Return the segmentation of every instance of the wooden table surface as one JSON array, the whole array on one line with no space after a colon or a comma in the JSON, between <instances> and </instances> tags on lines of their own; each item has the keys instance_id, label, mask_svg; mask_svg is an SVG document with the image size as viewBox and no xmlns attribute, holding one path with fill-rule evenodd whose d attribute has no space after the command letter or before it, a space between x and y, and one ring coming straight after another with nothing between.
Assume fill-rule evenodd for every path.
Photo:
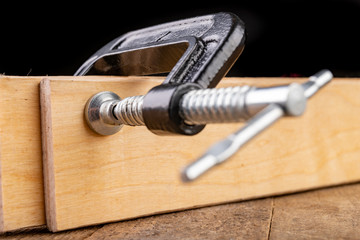
<instances>
[{"instance_id":1,"label":"wooden table surface","mask_svg":"<svg viewBox=\"0 0 360 240\"><path fill-rule=\"evenodd\" d=\"M15 233L10 233L0 236L1 239L183 239L316 239L360 239L360 183L326 188L299 193L287 195L233 203L178 212L101 225L56 233L51 233L43 228L22 231Z\"/></svg>"}]
</instances>

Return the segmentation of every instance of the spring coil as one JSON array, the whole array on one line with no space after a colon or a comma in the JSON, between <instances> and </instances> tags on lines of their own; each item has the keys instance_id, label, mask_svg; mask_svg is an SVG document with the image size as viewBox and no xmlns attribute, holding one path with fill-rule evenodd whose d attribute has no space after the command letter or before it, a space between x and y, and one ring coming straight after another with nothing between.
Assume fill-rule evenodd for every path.
<instances>
[{"instance_id":1,"label":"spring coil","mask_svg":"<svg viewBox=\"0 0 360 240\"><path fill-rule=\"evenodd\" d=\"M116 106L113 109L113 114L114 116L120 124L123 124L131 126L141 126L145 125L142 112L143 100L144 96L140 95L138 96L134 96L123 99L122 100L117 102Z\"/></svg>"},{"instance_id":2,"label":"spring coil","mask_svg":"<svg viewBox=\"0 0 360 240\"><path fill-rule=\"evenodd\" d=\"M213 89L208 89L194 90L189 92L184 95L180 103L180 116L189 124L199 124L233 122L237 122L248 119L250 117L245 105L245 101L246 93L252 88L248 86L244 86L233 87Z\"/></svg>"}]
</instances>

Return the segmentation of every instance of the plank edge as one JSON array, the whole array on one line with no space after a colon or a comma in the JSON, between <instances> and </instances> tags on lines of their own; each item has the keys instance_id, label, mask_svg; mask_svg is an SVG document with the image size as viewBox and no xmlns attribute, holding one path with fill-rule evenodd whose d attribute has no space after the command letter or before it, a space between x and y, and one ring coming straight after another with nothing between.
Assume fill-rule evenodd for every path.
<instances>
[{"instance_id":1,"label":"plank edge","mask_svg":"<svg viewBox=\"0 0 360 240\"><path fill-rule=\"evenodd\" d=\"M46 223L50 231L57 231L56 212L55 191L55 187L53 153L53 147L52 124L51 101L51 91L50 80L47 78L45 78L40 81L40 101L41 123L42 152L44 181L44 190Z\"/></svg>"},{"instance_id":2,"label":"plank edge","mask_svg":"<svg viewBox=\"0 0 360 240\"><path fill-rule=\"evenodd\" d=\"M2 164L1 159L2 161L1 146L1 135L0 137L0 233L2 233L6 231L4 224L4 216L3 199L3 189L2 184L3 186L2 177Z\"/></svg>"}]
</instances>

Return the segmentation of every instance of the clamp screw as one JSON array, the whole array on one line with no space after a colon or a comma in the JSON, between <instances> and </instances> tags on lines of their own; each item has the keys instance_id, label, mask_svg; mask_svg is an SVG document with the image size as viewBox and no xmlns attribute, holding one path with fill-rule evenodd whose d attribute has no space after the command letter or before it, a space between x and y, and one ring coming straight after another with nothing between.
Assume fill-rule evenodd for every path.
<instances>
[{"instance_id":1,"label":"clamp screw","mask_svg":"<svg viewBox=\"0 0 360 240\"><path fill-rule=\"evenodd\" d=\"M188 125L197 125L211 123L224 123L245 121L250 119L244 127L212 146L206 153L184 169L182 173L182 181L192 181L213 167L223 162L228 159L234 154L245 144L275 122L284 115L297 116L301 115L305 111L307 99L313 96L316 92L330 81L334 75L328 70L323 70L310 77L309 81L302 84L293 83L289 85L261 88L245 86L214 89L204 89L192 90L184 94L180 100L179 109L179 114ZM142 108L144 101L144 96L135 96L126 98L122 100L115 93L109 92L101 92L90 98L85 108L85 117L90 127L96 132L102 135L110 135L119 131L123 125L136 126L141 126L145 125Z\"/></svg>"},{"instance_id":2,"label":"clamp screw","mask_svg":"<svg viewBox=\"0 0 360 240\"><path fill-rule=\"evenodd\" d=\"M239 87L232 87L213 89L208 89L192 90L184 94L180 102L179 113L186 123L190 125L195 125L211 123L220 123L243 122L250 118L271 103L279 104L285 111L289 115L296 116L300 115L304 112L306 105L306 100L303 87L299 84L293 83L288 85L264 88L258 88L246 86ZM85 116L90 127L96 132L102 135L110 135L120 131L122 125L137 126L145 126L142 109L144 96L142 95L129 97L121 100L115 93L107 92L102 92L93 96L88 102L85 109ZM95 111L99 115L97 116L91 113ZM100 103L99 99L103 99L104 103ZM109 131L112 127L114 131Z\"/></svg>"}]
</instances>

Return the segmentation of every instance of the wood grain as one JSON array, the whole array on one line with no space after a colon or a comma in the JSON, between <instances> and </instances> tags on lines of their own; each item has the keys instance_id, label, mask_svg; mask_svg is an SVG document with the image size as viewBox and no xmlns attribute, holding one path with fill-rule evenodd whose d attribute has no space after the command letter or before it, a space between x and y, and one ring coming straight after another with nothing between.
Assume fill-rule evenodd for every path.
<instances>
[{"instance_id":1,"label":"wood grain","mask_svg":"<svg viewBox=\"0 0 360 240\"><path fill-rule=\"evenodd\" d=\"M196 240L205 239L268 239L269 227L271 218L272 202L271 198L227 204L179 212L175 214L166 214L144 218L140 218L133 221L125 221L122 223L116 223L104 225L101 229L97 229L87 240L103 239L110 236L114 239L171 239L175 240L192 239Z\"/></svg>"},{"instance_id":2,"label":"wood grain","mask_svg":"<svg viewBox=\"0 0 360 240\"><path fill-rule=\"evenodd\" d=\"M97 239L120 239L124 240L145 239L149 240L154 239L160 240L165 239L181 240L186 239L244 239L267 239L271 214L271 207L272 199L262 199L258 200L227 204L184 211L153 216L149 217L103 225L99 225L67 231L52 233L45 229L40 229L7 234L0 237L2 239L68 239L84 239L88 240Z\"/></svg>"},{"instance_id":3,"label":"wood grain","mask_svg":"<svg viewBox=\"0 0 360 240\"><path fill-rule=\"evenodd\" d=\"M42 168L41 157L40 115L39 98L39 83L42 78L30 77L12 77L0 76L0 156L1 172L0 229L1 232L32 226L41 225L45 223L45 215L44 208Z\"/></svg>"},{"instance_id":4,"label":"wood grain","mask_svg":"<svg viewBox=\"0 0 360 240\"><path fill-rule=\"evenodd\" d=\"M44 77L31 77L9 76L0 75L0 164L1 168L0 173L0 232L10 231L18 229L41 225L45 224L44 197L43 185L40 119L39 88L40 80ZM93 77L89 76L85 77L59 76L51 79L63 79L72 80L85 78L89 80L99 79L99 77ZM100 77L103 79L108 77Z\"/></svg>"},{"instance_id":5,"label":"wood grain","mask_svg":"<svg viewBox=\"0 0 360 240\"><path fill-rule=\"evenodd\" d=\"M41 126L42 142L43 156L42 154L43 159L52 159L53 157L52 127L51 106L51 99L49 98L50 92L50 82L46 80L41 81L40 86L42 90L40 93L40 102L42 107L41 116ZM46 212L50 212L50 209L55 209L55 201L50 201L51 196L55 195L55 185L54 174L49 174L50 172L54 172L54 167L51 161L43 161L43 169L46 169L48 171L43 171L44 183L44 189L47 189L44 194L45 194L45 206ZM52 225L57 223L51 223L52 219L50 215L46 215L46 222L51 225Z\"/></svg>"},{"instance_id":6,"label":"wood grain","mask_svg":"<svg viewBox=\"0 0 360 240\"><path fill-rule=\"evenodd\" d=\"M279 198L274 198L274 207L271 227L270 231L270 239L358 239L360 235L360 204L359 200L360 194L360 184L354 184L341 187L330 188L298 194L286 196Z\"/></svg>"},{"instance_id":7,"label":"wood grain","mask_svg":"<svg viewBox=\"0 0 360 240\"><path fill-rule=\"evenodd\" d=\"M48 201L56 203L46 214L52 219L47 223L52 232L89 225L126 219L160 213L245 199L255 198L356 181L360 180L360 127L358 123L360 107L360 84L355 80L336 80L310 100L305 115L299 118L287 118L281 120L243 149L232 159L192 184L182 184L179 179L179 170L185 165L201 154L208 146L239 128L241 124L210 125L201 133L193 137L162 137L151 134L145 127L125 127L116 135L104 137L96 135L87 127L83 117L83 111L86 101L94 94L100 91L111 90L123 97L134 95L145 94L151 87L161 82L153 78L125 78L115 80L91 81L83 80L75 81L49 80L51 88L50 92L53 153L51 158L43 158L55 168L46 170L48 175L53 174L55 189L48 196ZM219 85L223 87L246 84L252 84L264 86L289 83L292 79L226 79Z\"/></svg>"}]
</instances>

